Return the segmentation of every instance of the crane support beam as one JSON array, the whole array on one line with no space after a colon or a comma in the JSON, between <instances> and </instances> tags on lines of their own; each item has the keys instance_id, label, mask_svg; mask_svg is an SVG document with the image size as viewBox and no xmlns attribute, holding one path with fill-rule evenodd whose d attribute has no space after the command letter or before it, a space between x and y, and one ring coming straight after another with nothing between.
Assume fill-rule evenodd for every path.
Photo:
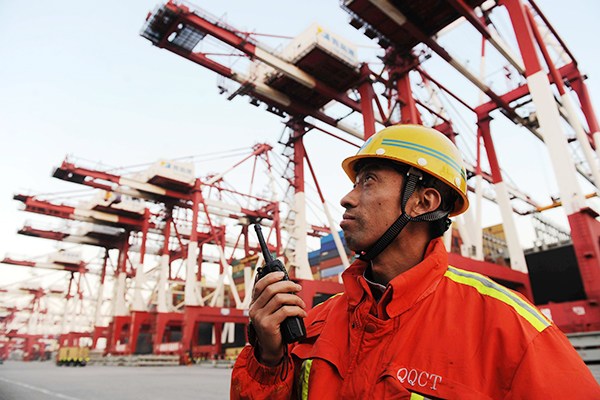
<instances>
[{"instance_id":1,"label":"crane support beam","mask_svg":"<svg viewBox=\"0 0 600 400\"><path fill-rule=\"evenodd\" d=\"M103 187L103 189L147 200L161 202L166 200L175 201L178 206L184 208L191 208L192 197L192 193L184 193L171 190L165 189L157 185L150 184L108 173L101 171L79 167L65 160L60 167L56 168L53 176L57 178L82 184L93 187L98 188L98 181L109 181L113 183L112 185ZM243 207L235 206L235 212L243 215L241 216L234 213L221 214L221 215L236 219L246 216L256 218L263 218L272 219L271 212L277 205L269 200L253 197L255 200L259 200L267 204L262 209L256 210L248 209ZM211 203L206 205L214 209L219 208L224 210L223 203ZM240 194L227 189L217 187L213 185L207 185L203 183L203 186L212 186L221 191L226 191L232 193ZM227 209L234 208L233 206Z\"/></svg>"},{"instance_id":2,"label":"crane support beam","mask_svg":"<svg viewBox=\"0 0 600 400\"><path fill-rule=\"evenodd\" d=\"M169 19L151 19L152 25L163 24L160 29L168 34L152 42L159 47L175 47L175 40L169 41L169 34L181 32L189 25L193 29L209 35L238 50L253 59L257 59L274 68L304 86L341 103L355 111L360 112L361 108L360 103L341 93L315 78L301 69L266 50L257 43L249 38L249 34L242 34L231 27L213 19L206 13L198 9L192 11L187 6L169 1L160 12L175 16ZM184 28L177 28L183 23ZM193 51L189 47L185 50Z\"/></svg>"},{"instance_id":3,"label":"crane support beam","mask_svg":"<svg viewBox=\"0 0 600 400\"><path fill-rule=\"evenodd\" d=\"M33 196L21 195L15 195L13 198L24 203L25 207L25 211L46 215L58 217L65 219L99 223L114 226L124 226L135 229L142 230L143 221L135 219L103 212L85 209L59 204L55 204L48 201L38 199ZM151 222L150 226L155 229L157 224Z\"/></svg>"},{"instance_id":4,"label":"crane support beam","mask_svg":"<svg viewBox=\"0 0 600 400\"><path fill-rule=\"evenodd\" d=\"M512 64L518 72L522 75L524 74L524 66L517 60L513 56L505 46L496 39L496 35L493 34L483 22L481 18L475 14L474 10L463 0L448 0L449 3L476 29L477 29L486 40L494 46L499 53Z\"/></svg>"},{"instance_id":5,"label":"crane support beam","mask_svg":"<svg viewBox=\"0 0 600 400\"><path fill-rule=\"evenodd\" d=\"M88 273L92 273L87 268L81 265L65 265L56 263L42 262L33 261L27 260L19 260L8 257L4 257L0 262L4 264L14 265L42 269L58 270L63 271L71 272Z\"/></svg>"}]
</instances>

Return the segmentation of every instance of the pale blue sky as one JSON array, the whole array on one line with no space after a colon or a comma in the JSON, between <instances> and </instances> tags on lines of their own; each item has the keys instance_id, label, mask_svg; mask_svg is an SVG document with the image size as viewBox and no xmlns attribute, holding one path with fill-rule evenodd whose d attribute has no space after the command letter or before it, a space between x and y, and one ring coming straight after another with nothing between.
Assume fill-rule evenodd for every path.
<instances>
[{"instance_id":1,"label":"pale blue sky","mask_svg":"<svg viewBox=\"0 0 600 400\"><path fill-rule=\"evenodd\" d=\"M153 1L134 0L125 2L115 0L50 2L41 0L32 0L25 2L0 2L0 140L0 165L3 181L0 191L0 258L7 252L40 254L52 247L41 240L18 236L15 232L28 219L39 221L41 217L17 211L18 203L12 200L13 193L31 190L42 193L77 190L77 185L50 178L51 171L68 154L117 166L151 162L161 157L169 158L243 147L265 141L275 144L283 128L280 118L249 105L246 98L237 98L230 102L218 94L215 74L167 51L155 47L138 35L146 15L157 3ZM370 41L347 24L348 15L340 9L338 1L219 1L198 1L199 6L218 16L226 14L228 23L244 30L295 37L314 21L361 45L370 45ZM537 0L539 4L579 60L582 70L591 76L588 82L593 102L600 105L600 56L595 32L600 14L600 3L592 0L577 0L569 3ZM341 160L356 150L316 133L306 140L311 160L320 168L325 192L334 205L349 186L339 166ZM0 265L0 285L23 273L16 267ZM499 152L514 149L514 143L498 144ZM512 175L520 175L525 167L519 166ZM366 55L372 51L363 47L360 51ZM285 41L272 39L271 46ZM553 187L551 176L544 184Z\"/></svg>"}]
</instances>

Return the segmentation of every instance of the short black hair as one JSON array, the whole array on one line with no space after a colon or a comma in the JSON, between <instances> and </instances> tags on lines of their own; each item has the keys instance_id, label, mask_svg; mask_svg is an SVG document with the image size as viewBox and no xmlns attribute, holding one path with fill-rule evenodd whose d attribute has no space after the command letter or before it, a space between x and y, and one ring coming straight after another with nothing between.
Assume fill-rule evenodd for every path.
<instances>
[{"instance_id":1,"label":"short black hair","mask_svg":"<svg viewBox=\"0 0 600 400\"><path fill-rule=\"evenodd\" d=\"M358 175L365 167L373 165L382 168L387 168L392 169L402 175L406 174L410 168L410 166L390 159L384 158L364 158L357 160L353 168L354 172Z\"/></svg>"}]
</instances>

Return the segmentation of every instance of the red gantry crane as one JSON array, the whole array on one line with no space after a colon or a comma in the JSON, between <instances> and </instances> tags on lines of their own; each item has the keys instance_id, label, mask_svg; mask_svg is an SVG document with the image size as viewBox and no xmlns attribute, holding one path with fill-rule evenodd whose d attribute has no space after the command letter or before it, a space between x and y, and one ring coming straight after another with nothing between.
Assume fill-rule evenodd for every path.
<instances>
[{"instance_id":1,"label":"red gantry crane","mask_svg":"<svg viewBox=\"0 0 600 400\"><path fill-rule=\"evenodd\" d=\"M27 300L24 304L1 307L7 314L0 318L0 358L5 359L10 357L11 353L18 350L22 352L22 361L28 361L39 360L43 361L48 359L52 344L56 342L58 335L51 334L47 331L54 323L46 300L50 297L64 297L63 290L45 289L40 287L11 285L0 289L1 302L16 304L18 298Z\"/></svg>"},{"instance_id":2,"label":"red gantry crane","mask_svg":"<svg viewBox=\"0 0 600 400\"><path fill-rule=\"evenodd\" d=\"M92 198L74 205L56 202L35 196L15 195L27 211L71 221L70 229L51 229L25 225L19 233L36 237L100 247L104 249L94 325L93 344L95 349L100 338L106 338L105 354L175 354L185 363L191 358L223 356L225 348L244 345L252 271L263 262L258 244L248 232L249 225L257 221L268 228L267 240L273 253L283 257L284 248L281 230L280 203L276 198L252 193L261 171L258 167L262 164L267 170L261 177L272 175L269 157L271 145L259 144L225 171L200 178L195 177L193 164L179 161L161 160L144 170L122 175L116 172L89 168L67 159L53 172L55 177L90 187L97 190ZM105 280L110 275L108 267L112 262L108 253L118 252L113 281L115 297L111 301L110 323L106 326L100 310L104 302ZM232 171L254 159L248 193L233 189L225 179ZM60 339L63 346L73 346L81 337L73 333ZM219 267L215 282L206 279L205 271L211 264ZM5 262L21 265L44 267L42 263L33 263L6 258ZM53 264L47 266L75 272L78 267ZM311 226L314 232L329 232L329 227ZM330 284L329 294L339 292L339 284ZM146 256L157 265L148 270ZM150 295L143 295L150 285ZM234 274L231 264L237 265ZM306 293L317 294L315 289Z\"/></svg>"},{"instance_id":3,"label":"red gantry crane","mask_svg":"<svg viewBox=\"0 0 600 400\"><path fill-rule=\"evenodd\" d=\"M152 43L213 71L241 85L229 97L248 95L253 104L265 103L268 111L284 117L292 131L287 142L293 148L294 184L297 195L295 209L303 207L304 164L311 166L301 139L309 130L318 130L345 140L345 133L366 141L381 126L403 123L422 123L436 128L455 141L467 136L469 130L475 133L475 156L469 169L469 186L475 197L470 213L454 221L461 234L454 237L464 244L451 254L450 262L487 275L535 300L544 292L550 297L538 303L543 312L566 332L600 330L600 311L596 305L600 288L600 228L595 212L588 204L579 182L582 176L597 193L600 180L598 164L598 125L585 84L585 80L572 53L533 0L470 1L454 0L445 2L429 1L343 0L340 5L350 15L350 24L378 43L383 53L381 70L374 71L367 63L358 62L354 45L319 26L311 27L281 51L276 52L259 43L251 34L238 30L198 7L176 1L165 2L149 14L140 34ZM514 218L515 211L524 216L548 209L506 182L492 136L494 118L521 126L544 141L559 188L561 204L568 217L574 256L570 273L575 277L580 276L583 295L556 303L551 301L561 288L546 288L542 277L533 283L537 290L531 291L530 276L551 275L551 261L546 258L541 264L523 252ZM484 73L486 61L501 64L506 73L506 88L475 73L447 48L442 37L461 23L471 26L472 35L459 38L461 45L480 49L481 69ZM481 230L482 198L492 199L498 206L502 219L503 243L511 268L484 261L484 240L490 237ZM229 53L248 57L250 65L248 71L234 71L216 55L205 52L199 44L212 40L231 49ZM427 71L428 63L443 64L460 75L463 86L480 93L479 103L475 104L451 88L455 83ZM504 32L497 29L499 19L509 22L518 48L511 48ZM306 261L296 261L296 276L305 277ZM352 115L359 116L362 128L353 128L346 122ZM307 229L300 218L297 223L299 236L305 236ZM466 114L475 122L468 126L456 120ZM324 125L343 132L339 135L324 129ZM451 115L451 109L460 109L459 117ZM549 223L543 222L544 229L555 230ZM579 105L569 96L571 92L577 97ZM484 171L486 157L490 172Z\"/></svg>"},{"instance_id":4,"label":"red gantry crane","mask_svg":"<svg viewBox=\"0 0 600 400\"><path fill-rule=\"evenodd\" d=\"M281 253L281 240L279 228L278 203L254 196L249 196L224 187L220 187L219 183L228 171L202 180L194 177L192 168L181 163L165 161L156 164L143 174L134 178L124 177L102 171L86 169L65 161L55 172L53 176L124 195L128 195L161 205L162 209L160 226L164 237L157 292L156 313L151 314L140 306L133 303L130 319L123 318L123 322L114 330L129 334L111 341L111 353L134 354L140 337L153 336L153 352L157 354L171 354L199 356L205 354L221 354L220 340L214 344L193 346L202 324L214 325L216 337L221 337L221 330L233 329L233 325L223 323L237 323L243 327L247 321L247 315L239 308L242 301L233 282L228 261L225 256L226 236L225 227L214 224L213 219L216 215L241 221L244 226L239 235L244 237L244 252L257 251L250 248L247 233L247 226L252 220L271 220L277 243L276 252ZM203 246L214 244L218 251L215 262L221 267L216 287L209 296L211 301L206 305L208 299L201 285L202 263L210 260L203 258ZM168 280L173 279L170 263L180 259L185 260L185 269L183 313L176 311L167 295ZM256 210L225 203L218 199L223 194L245 197L261 205ZM235 164L232 168L253 157L263 157L271 148L267 145L256 145L251 154ZM227 283L234 300L233 308L225 307L223 293ZM210 195L211 191L217 193L217 197Z\"/></svg>"}]
</instances>

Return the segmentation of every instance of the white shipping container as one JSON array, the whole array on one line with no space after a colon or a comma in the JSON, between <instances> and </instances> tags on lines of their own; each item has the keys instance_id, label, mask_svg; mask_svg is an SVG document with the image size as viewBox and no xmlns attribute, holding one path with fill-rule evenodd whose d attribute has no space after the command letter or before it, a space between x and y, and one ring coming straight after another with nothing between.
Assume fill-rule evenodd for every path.
<instances>
[{"instance_id":1,"label":"white shipping container","mask_svg":"<svg viewBox=\"0 0 600 400\"><path fill-rule=\"evenodd\" d=\"M317 23L312 23L310 27L290 42L281 53L281 57L293 63L300 59L315 47L318 47L352 67L358 68L358 61L357 46L351 42L343 38L324 28Z\"/></svg>"},{"instance_id":2,"label":"white shipping container","mask_svg":"<svg viewBox=\"0 0 600 400\"><path fill-rule=\"evenodd\" d=\"M104 235L117 236L125 231L121 228L112 227L103 225L99 225L90 223L84 223L75 231L76 235L83 236L94 233Z\"/></svg>"},{"instance_id":3,"label":"white shipping container","mask_svg":"<svg viewBox=\"0 0 600 400\"><path fill-rule=\"evenodd\" d=\"M80 206L86 209L94 209L99 206L104 207L108 207L133 213L142 214L144 213L145 205L144 201L129 196L106 191L98 191L90 201L82 202Z\"/></svg>"},{"instance_id":4,"label":"white shipping container","mask_svg":"<svg viewBox=\"0 0 600 400\"><path fill-rule=\"evenodd\" d=\"M81 253L72 251L58 251L48 256L48 262L52 263L67 264L78 264L82 262Z\"/></svg>"},{"instance_id":5,"label":"white shipping container","mask_svg":"<svg viewBox=\"0 0 600 400\"><path fill-rule=\"evenodd\" d=\"M189 185L193 185L195 180L195 171L194 164L192 163L181 162L165 160L160 160L155 163L144 173L146 183L154 178L165 178L177 182Z\"/></svg>"}]
</instances>

